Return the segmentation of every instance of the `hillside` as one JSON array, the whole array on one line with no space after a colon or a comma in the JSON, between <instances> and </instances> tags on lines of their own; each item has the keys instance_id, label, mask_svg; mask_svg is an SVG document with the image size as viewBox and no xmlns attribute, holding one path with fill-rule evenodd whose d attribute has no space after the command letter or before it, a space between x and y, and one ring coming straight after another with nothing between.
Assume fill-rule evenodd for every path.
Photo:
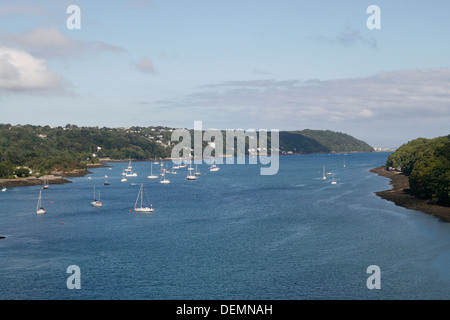
<instances>
[{"instance_id":1,"label":"hillside","mask_svg":"<svg viewBox=\"0 0 450 320\"><path fill-rule=\"evenodd\" d=\"M280 150L286 152L290 151L294 153L328 153L332 151L330 149L314 139L301 134L297 132L288 132L284 131L279 133L280 146Z\"/></svg>"},{"instance_id":2,"label":"hillside","mask_svg":"<svg viewBox=\"0 0 450 320\"><path fill-rule=\"evenodd\" d=\"M68 124L64 127L60 127L0 124L0 178L29 177L31 168L35 177L56 172L69 172L75 170L85 169L89 164L96 164L103 158L114 160L124 160L128 159L143 160L158 158L169 158L174 144L170 140L174 128L162 127L101 128L95 127L80 127ZM280 139L279 143L281 154L292 153L300 153L361 152L374 151L370 146L346 134L329 131L311 130L288 132L282 130L279 134ZM272 147L269 134L268 148ZM248 155L248 137L245 149Z\"/></svg>"},{"instance_id":3,"label":"hillside","mask_svg":"<svg viewBox=\"0 0 450 320\"><path fill-rule=\"evenodd\" d=\"M335 132L328 130L314 130L307 129L297 132L306 137L313 139L322 145L330 150L330 152L370 152L374 151L372 147L363 141L357 139L347 134L339 132Z\"/></svg>"},{"instance_id":4,"label":"hillside","mask_svg":"<svg viewBox=\"0 0 450 320\"><path fill-rule=\"evenodd\" d=\"M16 166L24 166L29 168L39 175L49 174L53 171L62 172L67 172L77 169L84 169L89 164L99 163L99 158L107 158L119 160L131 158L140 160L157 157L170 157L170 148L161 141L170 139L169 129L161 127L154 127L142 129L136 128L121 129L101 128L82 128L72 125L54 128L47 126L13 126L0 124L0 178L27 177L29 173L26 168L18 172Z\"/></svg>"},{"instance_id":5,"label":"hillside","mask_svg":"<svg viewBox=\"0 0 450 320\"><path fill-rule=\"evenodd\" d=\"M449 136L439 137L432 139L419 138L402 145L397 151L390 155L386 162L386 169L400 171L407 176L409 176L409 184L411 193L424 199L428 199L440 204L446 205L450 205L450 134Z\"/></svg>"}]
</instances>

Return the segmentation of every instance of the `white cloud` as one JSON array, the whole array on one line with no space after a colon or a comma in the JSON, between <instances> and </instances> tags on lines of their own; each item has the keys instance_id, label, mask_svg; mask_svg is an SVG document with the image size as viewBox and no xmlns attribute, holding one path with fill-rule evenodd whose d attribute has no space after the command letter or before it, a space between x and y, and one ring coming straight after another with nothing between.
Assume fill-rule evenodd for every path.
<instances>
[{"instance_id":1,"label":"white cloud","mask_svg":"<svg viewBox=\"0 0 450 320\"><path fill-rule=\"evenodd\" d=\"M66 89L69 85L62 77L48 70L46 60L35 58L29 53L22 50L6 47L0 47L0 92L13 92L36 93L67 93Z\"/></svg>"},{"instance_id":2,"label":"white cloud","mask_svg":"<svg viewBox=\"0 0 450 320\"><path fill-rule=\"evenodd\" d=\"M3 41L15 47L18 47L33 53L34 55L47 58L60 58L80 55L81 54L87 54L103 52L116 52L118 53L126 51L123 48L100 41L84 41L71 39L54 27L40 27L34 29L27 33L23 34L8 34L2 36Z\"/></svg>"},{"instance_id":3,"label":"white cloud","mask_svg":"<svg viewBox=\"0 0 450 320\"><path fill-rule=\"evenodd\" d=\"M450 119L450 68L438 68L434 69L395 71L379 73L367 78L339 79L322 81L318 80L305 81L295 80L286 80L282 81L270 80L233 81L202 86L199 91L171 104L173 108L193 107L205 113L223 112L227 110L239 111L241 117L245 117L255 121L272 122L280 124L293 124L299 121L318 123L354 123L360 121L403 121L407 120L420 121L427 119Z\"/></svg>"}]
</instances>

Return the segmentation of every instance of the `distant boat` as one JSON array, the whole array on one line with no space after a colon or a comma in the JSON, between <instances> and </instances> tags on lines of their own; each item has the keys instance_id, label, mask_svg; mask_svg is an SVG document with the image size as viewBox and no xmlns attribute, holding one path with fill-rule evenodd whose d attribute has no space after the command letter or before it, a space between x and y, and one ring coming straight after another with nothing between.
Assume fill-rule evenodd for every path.
<instances>
[{"instance_id":1,"label":"distant boat","mask_svg":"<svg viewBox=\"0 0 450 320\"><path fill-rule=\"evenodd\" d=\"M326 180L327 179L325 173L325 166L323 166L323 173L322 180Z\"/></svg>"},{"instance_id":2,"label":"distant boat","mask_svg":"<svg viewBox=\"0 0 450 320\"><path fill-rule=\"evenodd\" d=\"M125 177L120 180L122 182L126 182L127 180Z\"/></svg>"},{"instance_id":3,"label":"distant boat","mask_svg":"<svg viewBox=\"0 0 450 320\"><path fill-rule=\"evenodd\" d=\"M134 210L135 212L139 212L148 213L154 212L154 210L151 205L150 203L150 206L143 206L143 200L144 188L142 183L135 203ZM138 203L140 199L140 207L138 207Z\"/></svg>"},{"instance_id":4,"label":"distant boat","mask_svg":"<svg viewBox=\"0 0 450 320\"><path fill-rule=\"evenodd\" d=\"M48 179L45 179L44 181L44 185L42 189L49 189L49 186Z\"/></svg>"},{"instance_id":5,"label":"distant boat","mask_svg":"<svg viewBox=\"0 0 450 320\"><path fill-rule=\"evenodd\" d=\"M196 169L194 174L197 176L201 176L201 172L199 171L198 170L198 165L196 165Z\"/></svg>"},{"instance_id":6,"label":"distant boat","mask_svg":"<svg viewBox=\"0 0 450 320\"><path fill-rule=\"evenodd\" d=\"M192 162L190 162L187 175L186 179L189 180L196 180L197 178L197 176L196 176L190 172L195 169L193 168L192 167Z\"/></svg>"},{"instance_id":7,"label":"distant boat","mask_svg":"<svg viewBox=\"0 0 450 320\"><path fill-rule=\"evenodd\" d=\"M332 180L331 184L334 185L338 183L334 180L334 175L333 173Z\"/></svg>"},{"instance_id":8,"label":"distant boat","mask_svg":"<svg viewBox=\"0 0 450 320\"><path fill-rule=\"evenodd\" d=\"M110 182L106 180L104 183L104 185L110 185Z\"/></svg>"},{"instance_id":9,"label":"distant boat","mask_svg":"<svg viewBox=\"0 0 450 320\"><path fill-rule=\"evenodd\" d=\"M153 175L152 169L153 165L153 163L151 163L151 175L147 176L148 179L156 179L159 177L157 175Z\"/></svg>"},{"instance_id":10,"label":"distant boat","mask_svg":"<svg viewBox=\"0 0 450 320\"><path fill-rule=\"evenodd\" d=\"M127 177L137 177L137 173L135 172L133 172L132 162L130 158L129 163L128 167L124 170L124 171L123 175Z\"/></svg>"},{"instance_id":11,"label":"distant boat","mask_svg":"<svg viewBox=\"0 0 450 320\"><path fill-rule=\"evenodd\" d=\"M88 180L92 180L92 177L89 176L87 179Z\"/></svg>"},{"instance_id":12,"label":"distant boat","mask_svg":"<svg viewBox=\"0 0 450 320\"><path fill-rule=\"evenodd\" d=\"M128 167L124 170L127 172L131 172L132 170L132 162L130 158L129 163Z\"/></svg>"},{"instance_id":13,"label":"distant boat","mask_svg":"<svg viewBox=\"0 0 450 320\"><path fill-rule=\"evenodd\" d=\"M343 167L345 168L346 167L345 160L345 156L343 162Z\"/></svg>"},{"instance_id":14,"label":"distant boat","mask_svg":"<svg viewBox=\"0 0 450 320\"><path fill-rule=\"evenodd\" d=\"M159 182L159 183L164 184L169 184L170 182L171 181L165 178L165 174L163 172L161 175L162 178Z\"/></svg>"},{"instance_id":15,"label":"distant boat","mask_svg":"<svg viewBox=\"0 0 450 320\"><path fill-rule=\"evenodd\" d=\"M130 172L128 173L126 173L125 176L128 177L137 177L137 173L135 172L128 171Z\"/></svg>"},{"instance_id":16,"label":"distant boat","mask_svg":"<svg viewBox=\"0 0 450 320\"><path fill-rule=\"evenodd\" d=\"M96 199L95 192L95 184L94 187L94 197L92 202L91 203L92 206L95 207L102 207L102 203L100 199L100 193L98 193L98 199Z\"/></svg>"},{"instance_id":17,"label":"distant boat","mask_svg":"<svg viewBox=\"0 0 450 320\"><path fill-rule=\"evenodd\" d=\"M220 170L220 168L216 166L215 161L214 161L210 167L210 169L208 169L212 172L216 172Z\"/></svg>"},{"instance_id":18,"label":"distant boat","mask_svg":"<svg viewBox=\"0 0 450 320\"><path fill-rule=\"evenodd\" d=\"M4 192L8 191L7 190L6 186L5 188L4 186L1 191Z\"/></svg>"},{"instance_id":19,"label":"distant boat","mask_svg":"<svg viewBox=\"0 0 450 320\"><path fill-rule=\"evenodd\" d=\"M40 189L40 192L37 204L36 213L36 214L41 215L46 213L45 209L42 206L42 189Z\"/></svg>"}]
</instances>

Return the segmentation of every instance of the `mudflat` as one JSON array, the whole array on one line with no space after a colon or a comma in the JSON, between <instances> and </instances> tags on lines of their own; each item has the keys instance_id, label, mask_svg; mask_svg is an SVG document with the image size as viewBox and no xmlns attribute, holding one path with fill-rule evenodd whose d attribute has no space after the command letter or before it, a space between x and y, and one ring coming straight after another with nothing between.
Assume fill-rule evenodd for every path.
<instances>
[{"instance_id":1,"label":"mudflat","mask_svg":"<svg viewBox=\"0 0 450 320\"><path fill-rule=\"evenodd\" d=\"M370 169L370 172L375 173L381 176L389 178L393 189L389 190L375 192L376 195L386 200L393 202L397 205L410 209L423 212L439 218L446 222L450 222L450 207L439 205L429 200L418 198L410 192L409 177L399 172L393 171L389 171L384 167Z\"/></svg>"}]
</instances>

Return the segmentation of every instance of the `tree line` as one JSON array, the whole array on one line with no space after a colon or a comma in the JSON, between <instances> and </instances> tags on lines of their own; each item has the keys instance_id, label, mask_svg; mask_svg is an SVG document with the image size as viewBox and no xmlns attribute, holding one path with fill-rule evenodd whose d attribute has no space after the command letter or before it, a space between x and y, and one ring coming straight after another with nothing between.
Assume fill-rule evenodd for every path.
<instances>
[{"instance_id":1,"label":"tree line","mask_svg":"<svg viewBox=\"0 0 450 320\"><path fill-rule=\"evenodd\" d=\"M425 199L429 199L437 203L445 205L450 205L450 135L446 136L431 139L419 138L402 145L397 151L390 155L386 162L387 167L394 168L409 176L410 188L412 193L417 196Z\"/></svg>"},{"instance_id":2,"label":"tree line","mask_svg":"<svg viewBox=\"0 0 450 320\"><path fill-rule=\"evenodd\" d=\"M16 167L27 167L39 175L47 174L53 171L67 172L76 169L84 169L89 164L98 163L100 158L108 158L114 160L121 160L130 158L139 160L157 157L170 157L170 149L152 139L158 132L150 129L142 131L138 128L121 129L80 127L69 125L62 127L52 128L48 126L12 126L8 124L0 124L0 178L12 178L15 174L19 177L26 176L27 172ZM167 137L168 133L163 133Z\"/></svg>"}]
</instances>

